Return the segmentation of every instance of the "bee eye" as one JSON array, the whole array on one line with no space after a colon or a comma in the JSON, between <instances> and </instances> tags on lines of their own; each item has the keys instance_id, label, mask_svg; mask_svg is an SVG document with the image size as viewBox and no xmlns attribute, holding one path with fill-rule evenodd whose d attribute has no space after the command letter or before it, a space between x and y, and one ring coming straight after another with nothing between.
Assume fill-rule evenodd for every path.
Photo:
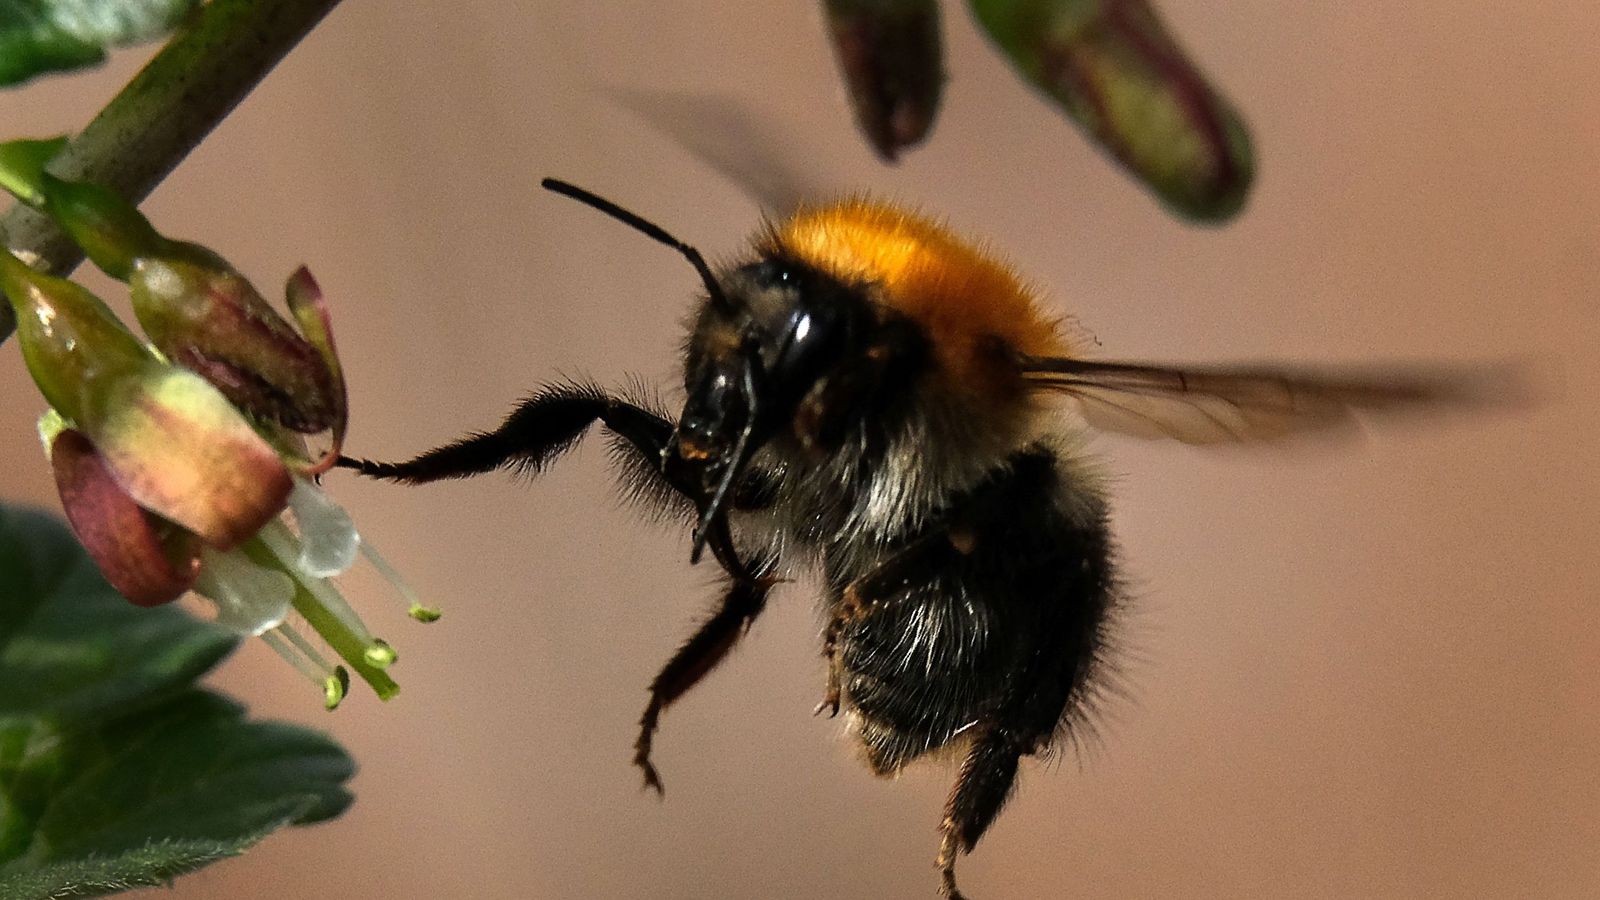
<instances>
[{"instance_id":1,"label":"bee eye","mask_svg":"<svg viewBox=\"0 0 1600 900\"><path fill-rule=\"evenodd\" d=\"M798 284L799 278L794 268L784 262L769 260L756 264L753 268L756 282L761 288L768 289L788 287L793 288Z\"/></svg>"}]
</instances>

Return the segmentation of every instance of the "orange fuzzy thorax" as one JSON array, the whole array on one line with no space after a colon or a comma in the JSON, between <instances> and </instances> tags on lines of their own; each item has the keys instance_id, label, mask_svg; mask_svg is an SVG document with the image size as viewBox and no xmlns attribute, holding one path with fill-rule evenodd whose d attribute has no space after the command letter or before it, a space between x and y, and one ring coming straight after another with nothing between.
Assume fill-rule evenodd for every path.
<instances>
[{"instance_id":1,"label":"orange fuzzy thorax","mask_svg":"<svg viewBox=\"0 0 1600 900\"><path fill-rule=\"evenodd\" d=\"M803 209L777 225L762 243L763 248L798 260L849 283L865 284L877 301L920 324L926 331L941 369L956 381L979 389L1011 380L1009 368L996 353L996 339L1024 355L1067 356L1067 347L1057 322L1040 311L1035 297L1011 269L927 218L890 206L860 200Z\"/></svg>"}]
</instances>

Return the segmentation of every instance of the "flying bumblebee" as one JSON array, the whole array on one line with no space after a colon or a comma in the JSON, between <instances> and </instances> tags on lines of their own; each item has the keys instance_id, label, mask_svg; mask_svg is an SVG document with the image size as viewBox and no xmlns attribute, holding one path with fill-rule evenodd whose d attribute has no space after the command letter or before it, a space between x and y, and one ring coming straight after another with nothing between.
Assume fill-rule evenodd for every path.
<instances>
[{"instance_id":1,"label":"flying bumblebee","mask_svg":"<svg viewBox=\"0 0 1600 900\"><path fill-rule=\"evenodd\" d=\"M958 899L954 861L976 845L1011 793L1021 758L1040 754L1082 725L1107 675L1120 591L1105 490L1082 446L1087 429L1100 429L1200 444L1264 441L1348 422L1355 412L1473 401L1483 386L1471 373L1387 372L1362 375L1268 367L1187 368L1091 360L1008 267L932 220L893 206L860 199L807 207L762 228L745 260L713 270L698 251L647 220L574 185L547 178L544 187L577 200L679 251L698 271L705 290L692 315L683 361L685 403L676 419L588 383L551 384L522 402L501 425L399 463L340 460L363 474L415 484L501 470L537 475L598 421L610 431L629 489L680 509L693 527L693 561L708 547L726 576L720 605L652 681L633 757L649 787L662 787L650 751L660 714L723 660L788 573L819 569L823 579L825 681L817 712L843 712L873 771L887 776L936 749L951 748L964 755L945 809L937 859L944 896Z\"/></svg>"}]
</instances>

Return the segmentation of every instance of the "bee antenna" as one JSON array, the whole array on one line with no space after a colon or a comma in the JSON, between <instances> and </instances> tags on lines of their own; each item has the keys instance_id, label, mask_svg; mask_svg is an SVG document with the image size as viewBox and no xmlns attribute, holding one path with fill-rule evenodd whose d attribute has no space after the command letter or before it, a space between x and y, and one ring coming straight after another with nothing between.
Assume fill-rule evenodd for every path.
<instances>
[{"instance_id":1,"label":"bee antenna","mask_svg":"<svg viewBox=\"0 0 1600 900\"><path fill-rule=\"evenodd\" d=\"M701 253L694 247L678 239L658 225L616 204L582 188L558 179L546 177L540 181L543 188L578 201L611 217L676 250L686 258L700 276L713 303L723 310L730 310L731 306Z\"/></svg>"}]
</instances>

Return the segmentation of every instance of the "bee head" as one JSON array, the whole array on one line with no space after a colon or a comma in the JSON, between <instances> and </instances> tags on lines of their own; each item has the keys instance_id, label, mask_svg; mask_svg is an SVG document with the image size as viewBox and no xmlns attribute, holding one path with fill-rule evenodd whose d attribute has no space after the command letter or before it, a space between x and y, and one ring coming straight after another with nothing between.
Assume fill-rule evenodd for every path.
<instances>
[{"instance_id":1,"label":"bee head","mask_svg":"<svg viewBox=\"0 0 1600 900\"><path fill-rule=\"evenodd\" d=\"M730 490L754 453L789 430L802 403L823 380L854 352L871 323L857 290L807 265L779 258L766 257L726 272L704 305L691 337L686 360L686 402L675 434L663 457L664 472L677 483L696 485L704 498L696 546L719 514Z\"/></svg>"},{"instance_id":2,"label":"bee head","mask_svg":"<svg viewBox=\"0 0 1600 900\"><path fill-rule=\"evenodd\" d=\"M696 561L716 529L718 554L726 554L729 543L722 511L730 491L754 454L791 426L804 399L859 344L871 321L858 289L803 263L770 254L716 276L698 251L650 221L584 189L550 177L541 182L545 188L581 202L678 251L694 267L706 289L706 297L686 354L686 405L661 461L663 474L697 501L699 516L691 558Z\"/></svg>"}]
</instances>

